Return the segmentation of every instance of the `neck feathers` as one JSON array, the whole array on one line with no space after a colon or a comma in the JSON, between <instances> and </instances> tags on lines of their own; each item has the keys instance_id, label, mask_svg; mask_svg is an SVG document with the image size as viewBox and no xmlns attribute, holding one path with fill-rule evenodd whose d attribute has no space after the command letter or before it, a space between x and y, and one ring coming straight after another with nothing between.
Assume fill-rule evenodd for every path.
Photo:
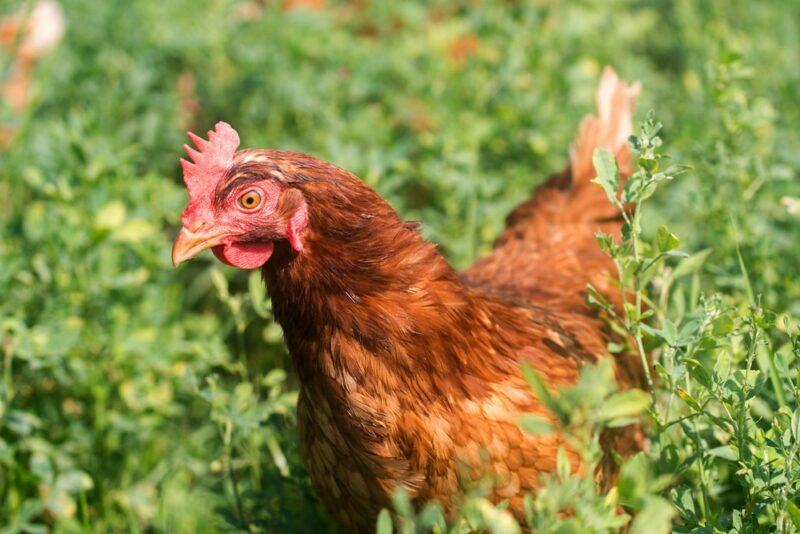
<instances>
[{"instance_id":1,"label":"neck feathers","mask_svg":"<svg viewBox=\"0 0 800 534\"><path fill-rule=\"evenodd\" d=\"M299 255L280 243L264 272L276 317L282 326L300 377L304 382L326 376L346 387L347 382L407 379L417 384L421 396L435 393L443 384L468 380L490 373L504 372L514 363L502 355L510 354L512 347L499 347L505 336L497 334L504 321L520 324L526 320L521 310L502 320L497 314L509 315L508 309L466 288L432 243L424 242L415 225L403 222L395 211L370 188L351 175L342 172L335 180L323 180L297 184L309 206L308 226L302 236L305 247ZM475 353L483 356L480 362L473 361Z\"/></svg>"}]
</instances>

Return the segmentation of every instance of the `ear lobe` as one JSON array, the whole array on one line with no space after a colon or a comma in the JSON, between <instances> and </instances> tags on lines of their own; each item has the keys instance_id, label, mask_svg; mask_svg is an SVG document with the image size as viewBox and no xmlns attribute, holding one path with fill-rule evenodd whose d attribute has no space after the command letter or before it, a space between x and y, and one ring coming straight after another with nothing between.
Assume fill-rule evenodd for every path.
<instances>
[{"instance_id":1,"label":"ear lobe","mask_svg":"<svg viewBox=\"0 0 800 534\"><path fill-rule=\"evenodd\" d=\"M289 198L284 199L293 209L291 216L288 219L286 225L286 235L289 242L293 249L297 252L301 252L304 248L301 238L301 234L307 225L308 221L308 208L301 192L295 189L290 189L284 193L284 196Z\"/></svg>"}]
</instances>

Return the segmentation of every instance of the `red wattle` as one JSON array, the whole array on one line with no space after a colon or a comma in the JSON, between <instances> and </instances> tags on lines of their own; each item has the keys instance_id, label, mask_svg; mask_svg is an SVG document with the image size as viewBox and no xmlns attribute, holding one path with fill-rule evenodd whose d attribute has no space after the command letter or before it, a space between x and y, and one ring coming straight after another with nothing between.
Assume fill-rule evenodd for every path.
<instances>
[{"instance_id":1,"label":"red wattle","mask_svg":"<svg viewBox=\"0 0 800 534\"><path fill-rule=\"evenodd\" d=\"M271 256L274 249L274 242L247 243L233 243L215 246L212 250L215 256L221 261L228 265L241 269L253 269L258 268L265 264Z\"/></svg>"}]
</instances>

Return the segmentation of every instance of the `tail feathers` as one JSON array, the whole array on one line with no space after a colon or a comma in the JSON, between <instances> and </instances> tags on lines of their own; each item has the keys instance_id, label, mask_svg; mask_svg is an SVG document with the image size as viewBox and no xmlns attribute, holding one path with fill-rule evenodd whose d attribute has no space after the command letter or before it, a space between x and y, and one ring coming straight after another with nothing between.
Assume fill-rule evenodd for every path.
<instances>
[{"instance_id":1,"label":"tail feathers","mask_svg":"<svg viewBox=\"0 0 800 534\"><path fill-rule=\"evenodd\" d=\"M632 116L640 89L640 83L628 84L620 79L611 67L605 67L597 94L597 116L586 116L581 123L577 138L570 150L569 165L536 188L532 199L519 205L507 217L506 230L497 243L498 247L509 240L518 239L539 242L559 233L553 230L568 225L590 225L591 235L605 222L612 225L618 224L619 212L608 200L602 189L591 182L595 175L592 159L595 148L599 147L610 151L615 154L620 170L621 182L632 173L632 159L627 140L632 132ZM613 227L609 226L603 231L613 231Z\"/></svg>"},{"instance_id":2,"label":"tail feathers","mask_svg":"<svg viewBox=\"0 0 800 534\"><path fill-rule=\"evenodd\" d=\"M603 72L596 98L597 116L587 116L581 122L578 135L570 150L570 165L573 188L578 188L595 177L592 159L595 148L602 148L610 151L616 155L622 179L629 176L632 171L631 156L627 141L632 132L632 116L641 88L639 83L628 84L619 78L611 67L606 67Z\"/></svg>"}]
</instances>

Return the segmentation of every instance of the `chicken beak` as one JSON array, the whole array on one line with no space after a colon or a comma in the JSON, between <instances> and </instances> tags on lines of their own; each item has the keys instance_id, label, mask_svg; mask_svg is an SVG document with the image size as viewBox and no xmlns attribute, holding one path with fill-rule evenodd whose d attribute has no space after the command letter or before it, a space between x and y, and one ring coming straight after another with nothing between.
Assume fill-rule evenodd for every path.
<instances>
[{"instance_id":1,"label":"chicken beak","mask_svg":"<svg viewBox=\"0 0 800 534\"><path fill-rule=\"evenodd\" d=\"M226 235L215 230L192 232L185 227L183 227L176 238L173 245L172 252L172 260L174 267L195 256L204 250L221 244Z\"/></svg>"}]
</instances>

